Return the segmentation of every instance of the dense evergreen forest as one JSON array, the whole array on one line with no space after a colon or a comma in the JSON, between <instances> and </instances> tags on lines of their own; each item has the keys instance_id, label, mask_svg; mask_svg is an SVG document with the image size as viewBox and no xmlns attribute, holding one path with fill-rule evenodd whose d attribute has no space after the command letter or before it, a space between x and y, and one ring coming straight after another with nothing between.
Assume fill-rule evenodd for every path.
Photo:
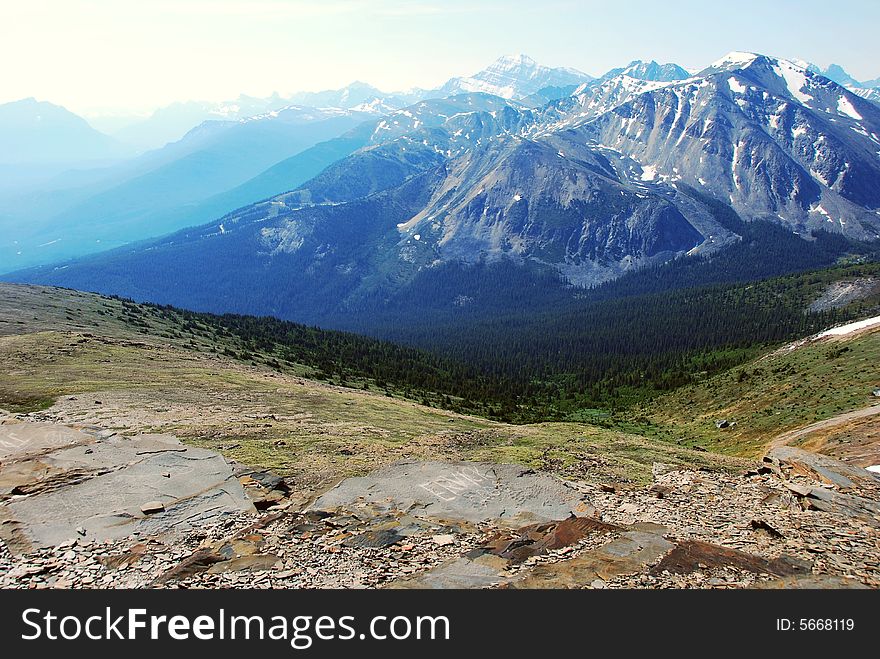
<instances>
[{"instance_id":1,"label":"dense evergreen forest","mask_svg":"<svg viewBox=\"0 0 880 659\"><path fill-rule=\"evenodd\" d=\"M720 283L661 292L641 292L656 275L640 272L627 282L608 285L628 287L633 294L610 298L602 287L552 312L546 310L528 314L510 312L473 323L449 322L399 330L401 339L414 347L344 332L325 330L272 318L196 313L166 306L126 304L129 309L141 308L175 321L184 331L212 342L215 350L242 361L264 364L279 370L305 368L308 376L337 384L381 391L436 406L513 422L575 418L582 409L616 409L741 363L761 350L867 313L880 303L876 296L837 310L806 314L805 309L833 280L880 275L880 263L868 261L750 283Z\"/></svg>"}]
</instances>

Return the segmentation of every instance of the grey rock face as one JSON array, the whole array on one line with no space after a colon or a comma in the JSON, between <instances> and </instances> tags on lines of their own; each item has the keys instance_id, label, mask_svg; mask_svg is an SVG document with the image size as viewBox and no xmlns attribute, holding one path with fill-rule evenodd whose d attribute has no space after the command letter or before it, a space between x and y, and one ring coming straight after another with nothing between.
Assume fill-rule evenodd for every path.
<instances>
[{"instance_id":1,"label":"grey rock face","mask_svg":"<svg viewBox=\"0 0 880 659\"><path fill-rule=\"evenodd\" d=\"M400 462L362 477L347 479L323 495L311 506L311 510L357 509L359 504L404 511L414 517L475 522L494 520L516 524L564 519L574 514L585 514L594 510L577 492L565 486L563 482L545 474L538 474L522 466L482 463Z\"/></svg>"}]
</instances>

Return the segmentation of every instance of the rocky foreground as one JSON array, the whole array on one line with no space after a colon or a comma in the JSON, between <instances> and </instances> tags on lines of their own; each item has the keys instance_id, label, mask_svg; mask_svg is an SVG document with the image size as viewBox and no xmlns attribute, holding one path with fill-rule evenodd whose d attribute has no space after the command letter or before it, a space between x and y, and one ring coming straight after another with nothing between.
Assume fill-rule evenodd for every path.
<instances>
[{"instance_id":1,"label":"rocky foreground","mask_svg":"<svg viewBox=\"0 0 880 659\"><path fill-rule=\"evenodd\" d=\"M588 481L566 481L519 466L460 462L399 462L359 478L350 478L316 497L293 491L282 478L227 461L212 451L188 447L165 435L125 437L96 428L31 423L8 417L0 426L0 588L376 588L707 588L880 587L880 480L870 472L818 454L784 446L776 447L752 471L734 476L718 472L681 470L672 465L654 464L654 484L642 487Z\"/></svg>"}]
</instances>

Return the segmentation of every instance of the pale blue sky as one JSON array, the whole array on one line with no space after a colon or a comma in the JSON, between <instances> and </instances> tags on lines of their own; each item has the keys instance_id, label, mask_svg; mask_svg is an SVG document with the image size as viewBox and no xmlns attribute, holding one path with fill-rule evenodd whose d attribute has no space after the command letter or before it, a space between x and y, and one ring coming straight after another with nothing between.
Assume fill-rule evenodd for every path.
<instances>
[{"instance_id":1,"label":"pale blue sky","mask_svg":"<svg viewBox=\"0 0 880 659\"><path fill-rule=\"evenodd\" d=\"M636 58L674 61L688 67L702 67L731 50L746 50L813 61L823 66L836 61L860 79L880 77L880 3L875 0L762 0L712 1L483 0L0 0L0 103L29 96L58 103L78 112L92 113L100 109L148 110L178 99L223 100L245 93L256 95L340 87L357 78L387 90L435 86L454 75L472 74L502 54L525 53L548 65L574 67L595 75Z\"/></svg>"}]
</instances>

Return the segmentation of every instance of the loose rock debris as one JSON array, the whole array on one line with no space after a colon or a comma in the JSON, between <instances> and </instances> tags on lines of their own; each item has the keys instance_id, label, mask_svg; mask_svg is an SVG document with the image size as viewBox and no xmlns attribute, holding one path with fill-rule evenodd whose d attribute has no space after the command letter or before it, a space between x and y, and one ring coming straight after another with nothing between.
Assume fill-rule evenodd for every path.
<instances>
[{"instance_id":1,"label":"loose rock debris","mask_svg":"<svg viewBox=\"0 0 880 659\"><path fill-rule=\"evenodd\" d=\"M347 479L305 506L310 497L271 473L224 461L218 454L186 447L169 436L123 437L93 428L74 429L48 424L0 424L0 588L211 588L218 587L451 588L847 588L880 586L880 481L873 474L826 457L787 447L772 450L760 467L741 476L683 470L656 463L651 487L563 481L519 466L482 463L401 462L362 477ZM63 516L49 506L63 506Z\"/></svg>"}]
</instances>

